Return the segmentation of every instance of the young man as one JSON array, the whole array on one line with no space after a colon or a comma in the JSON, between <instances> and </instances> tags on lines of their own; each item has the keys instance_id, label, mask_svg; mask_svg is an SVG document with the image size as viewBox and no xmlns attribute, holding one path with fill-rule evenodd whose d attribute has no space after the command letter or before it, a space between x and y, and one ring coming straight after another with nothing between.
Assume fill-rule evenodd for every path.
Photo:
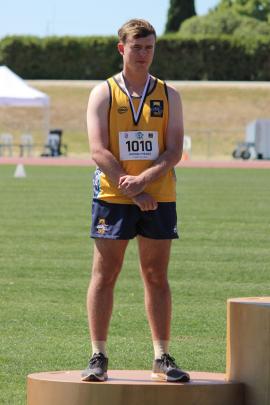
<instances>
[{"instance_id":1,"label":"young man","mask_svg":"<svg viewBox=\"0 0 270 405\"><path fill-rule=\"evenodd\" d=\"M177 91L149 74L149 69L153 59L156 40L156 33L151 24L144 20L133 19L124 24L119 31L118 51L123 56L123 71L94 88L90 95L87 116L89 139L92 156L97 165L94 178L94 187L91 235L95 241L92 275L87 298L88 317L93 353L88 366L82 373L82 380L87 381L103 381L107 379L108 358L106 351L106 341L113 304L113 289L122 265L126 248L130 239L137 237L141 269L145 292L145 304L152 336L155 355L152 375L152 379L185 382L189 381L189 375L178 367L168 352L171 316L171 297L167 274L171 243L172 239L178 238L177 231L175 180L174 167L181 158L183 141L183 126L181 102Z\"/></svg>"}]
</instances>

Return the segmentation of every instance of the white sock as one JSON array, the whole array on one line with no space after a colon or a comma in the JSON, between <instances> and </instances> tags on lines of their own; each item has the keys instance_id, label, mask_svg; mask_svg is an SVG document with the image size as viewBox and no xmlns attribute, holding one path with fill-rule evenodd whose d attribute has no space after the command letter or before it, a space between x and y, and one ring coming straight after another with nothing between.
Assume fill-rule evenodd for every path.
<instances>
[{"instance_id":1,"label":"white sock","mask_svg":"<svg viewBox=\"0 0 270 405\"><path fill-rule=\"evenodd\" d=\"M92 341L92 355L96 354L101 353L106 357L107 357L106 346L106 341Z\"/></svg>"},{"instance_id":2,"label":"white sock","mask_svg":"<svg viewBox=\"0 0 270 405\"><path fill-rule=\"evenodd\" d=\"M155 340L154 342L153 340L154 353L155 359L160 359L163 354L168 352L169 341L167 340Z\"/></svg>"}]
</instances>

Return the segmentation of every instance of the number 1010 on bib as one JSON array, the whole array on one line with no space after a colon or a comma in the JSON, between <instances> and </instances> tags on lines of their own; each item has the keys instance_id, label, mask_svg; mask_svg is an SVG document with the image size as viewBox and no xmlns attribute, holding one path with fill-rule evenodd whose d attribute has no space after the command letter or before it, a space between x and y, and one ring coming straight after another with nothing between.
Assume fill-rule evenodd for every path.
<instances>
[{"instance_id":1,"label":"number 1010 on bib","mask_svg":"<svg viewBox=\"0 0 270 405\"><path fill-rule=\"evenodd\" d=\"M157 131L128 131L124 132L119 132L119 142L120 160L156 160L159 156L158 133Z\"/></svg>"}]
</instances>

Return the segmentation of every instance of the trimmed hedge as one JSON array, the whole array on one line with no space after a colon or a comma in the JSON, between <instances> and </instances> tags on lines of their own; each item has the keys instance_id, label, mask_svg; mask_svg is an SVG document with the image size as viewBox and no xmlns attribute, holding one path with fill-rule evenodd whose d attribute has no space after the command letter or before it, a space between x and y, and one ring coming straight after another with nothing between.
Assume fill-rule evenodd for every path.
<instances>
[{"instance_id":1,"label":"trimmed hedge","mask_svg":"<svg viewBox=\"0 0 270 405\"><path fill-rule=\"evenodd\" d=\"M18 74L26 79L61 79L65 80L96 79L103 79L110 75L114 74L121 69L121 60L116 48L118 40L114 37L50 37L44 38L15 36L4 38L0 43L0 65L6 65Z\"/></svg>"},{"instance_id":2,"label":"trimmed hedge","mask_svg":"<svg viewBox=\"0 0 270 405\"><path fill-rule=\"evenodd\" d=\"M174 35L158 38L156 53L151 72L159 77L174 80L270 80L270 40L263 36L246 39L229 37L178 37ZM18 74L26 79L71 79L77 80L104 79L121 70L122 62L121 58L117 51L117 37L52 37L44 38L15 36L3 38L0 42L0 65L6 65Z\"/></svg>"}]
</instances>

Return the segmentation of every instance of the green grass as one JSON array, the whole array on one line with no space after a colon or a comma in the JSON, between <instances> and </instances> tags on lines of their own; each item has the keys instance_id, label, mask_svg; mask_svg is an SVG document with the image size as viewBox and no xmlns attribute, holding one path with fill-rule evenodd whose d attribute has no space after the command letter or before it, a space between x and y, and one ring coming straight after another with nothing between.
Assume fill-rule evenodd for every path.
<instances>
[{"instance_id":1,"label":"green grass","mask_svg":"<svg viewBox=\"0 0 270 405\"><path fill-rule=\"evenodd\" d=\"M0 367L1 404L20 405L25 403L26 376L30 373L45 370L82 369L86 365L89 349L89 344L85 298L88 285L92 252L92 241L87 237L90 223L91 169L81 168L26 167L27 177L23 179L13 179L14 166L0 166L1 213L0 220L0 318L1 322ZM270 295L269 266L270 258L269 191L269 170L177 169L178 183L178 210L181 239L174 242L170 267L170 279L173 297L173 314L171 351L182 366L189 370L224 371L226 347L226 301L228 297ZM110 368L150 369L152 360L152 346L143 303L143 289L138 270L136 242L132 241L129 246L124 266L116 288L114 309L109 338Z\"/></svg>"}]
</instances>

